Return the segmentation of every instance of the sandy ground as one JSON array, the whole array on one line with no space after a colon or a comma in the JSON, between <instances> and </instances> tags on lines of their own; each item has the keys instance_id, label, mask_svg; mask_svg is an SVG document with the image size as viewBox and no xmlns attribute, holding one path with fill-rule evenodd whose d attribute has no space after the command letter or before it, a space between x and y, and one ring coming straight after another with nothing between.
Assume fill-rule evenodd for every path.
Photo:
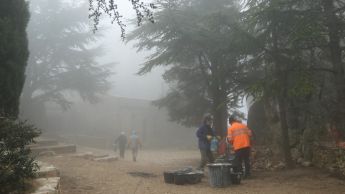
<instances>
[{"instance_id":1,"label":"sandy ground","mask_svg":"<svg viewBox=\"0 0 345 194\"><path fill-rule=\"evenodd\" d=\"M214 193L270 193L274 194L279 193L289 193L293 194L308 193L312 194L323 193L330 194L345 193L345 181L336 179L316 169L311 168L269 172L254 172L252 179L242 181L241 185L232 186L225 188L213 188L209 186L207 175L200 184L192 185L185 185L181 186L169 184L165 184L163 178L163 171L188 166L197 166L199 158L199 151L184 151L180 150L158 151L153 151L143 150L139 152L139 157L137 162L132 162L130 152L126 151L126 159L112 162L98 162L76 157L69 155L39 158L40 160L51 163L60 169L61 177L61 192L71 194L79 193L88 194L106 193L104 194L115 194L119 193L124 194L168 194L191 193L199 194ZM141 177L133 177L127 173L134 171L150 173L157 175L156 177L143 178ZM78 151L91 151L99 153L110 153L115 154L110 151L104 151L84 148Z\"/></svg>"}]
</instances>

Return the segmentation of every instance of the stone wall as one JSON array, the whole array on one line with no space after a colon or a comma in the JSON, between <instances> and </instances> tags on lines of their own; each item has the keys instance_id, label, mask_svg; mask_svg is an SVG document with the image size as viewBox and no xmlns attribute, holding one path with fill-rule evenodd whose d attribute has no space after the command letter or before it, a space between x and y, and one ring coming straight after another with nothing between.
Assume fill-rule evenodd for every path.
<instances>
[{"instance_id":1,"label":"stone wall","mask_svg":"<svg viewBox=\"0 0 345 194\"><path fill-rule=\"evenodd\" d=\"M315 166L319 168L327 170L328 172L341 178L345 178L345 149L337 148L333 146L317 145L314 146L313 155L313 159L312 161Z\"/></svg>"}]
</instances>

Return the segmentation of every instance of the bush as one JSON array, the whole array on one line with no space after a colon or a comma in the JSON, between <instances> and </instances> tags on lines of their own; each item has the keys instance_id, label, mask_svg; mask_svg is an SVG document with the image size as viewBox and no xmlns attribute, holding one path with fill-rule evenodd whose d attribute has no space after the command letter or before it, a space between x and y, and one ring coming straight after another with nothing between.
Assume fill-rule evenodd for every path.
<instances>
[{"instance_id":1,"label":"bush","mask_svg":"<svg viewBox=\"0 0 345 194\"><path fill-rule=\"evenodd\" d=\"M34 177L37 171L38 167L33 158L30 154L30 150L27 145L34 142L35 137L39 136L40 131L31 125L29 125L25 122L19 121L15 121L10 119L4 118L0 118L0 193L5 193L16 192L20 193L24 191L25 187L25 182L26 180Z\"/></svg>"}]
</instances>

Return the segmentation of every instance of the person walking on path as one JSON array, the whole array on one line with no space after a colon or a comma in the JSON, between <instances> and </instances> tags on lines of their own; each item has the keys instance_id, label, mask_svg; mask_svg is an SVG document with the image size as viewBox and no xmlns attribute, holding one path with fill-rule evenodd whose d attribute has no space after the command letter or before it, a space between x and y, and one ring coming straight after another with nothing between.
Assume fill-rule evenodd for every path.
<instances>
[{"instance_id":1,"label":"person walking on path","mask_svg":"<svg viewBox=\"0 0 345 194\"><path fill-rule=\"evenodd\" d=\"M244 177L249 177L251 172L250 169L250 161L251 143L252 131L244 124L243 124L234 117L230 117L229 120L229 124L231 125L228 129L228 133L227 137L230 144L232 144L233 149L235 153L235 159L238 165L237 169L239 172L243 172L242 166L243 162L245 166L245 172Z\"/></svg>"},{"instance_id":2,"label":"person walking on path","mask_svg":"<svg viewBox=\"0 0 345 194\"><path fill-rule=\"evenodd\" d=\"M114 145L118 147L119 149L121 159L122 158L126 157L125 156L125 151L127 143L127 138L124 132L122 131L120 135L115 141Z\"/></svg>"},{"instance_id":3,"label":"person walking on path","mask_svg":"<svg viewBox=\"0 0 345 194\"><path fill-rule=\"evenodd\" d=\"M141 146L142 145L138 135L137 135L136 131L133 130L130 136L129 140L128 147L130 147L132 151L132 158L134 162L137 160L138 151Z\"/></svg>"},{"instance_id":4,"label":"person walking on path","mask_svg":"<svg viewBox=\"0 0 345 194\"><path fill-rule=\"evenodd\" d=\"M212 138L214 135L212 128L213 120L211 115L208 115L204 117L202 126L197 129L196 135L198 139L198 146L200 150L201 158L199 169L203 170L207 162L212 163L214 159L210 148L210 142Z\"/></svg>"}]
</instances>

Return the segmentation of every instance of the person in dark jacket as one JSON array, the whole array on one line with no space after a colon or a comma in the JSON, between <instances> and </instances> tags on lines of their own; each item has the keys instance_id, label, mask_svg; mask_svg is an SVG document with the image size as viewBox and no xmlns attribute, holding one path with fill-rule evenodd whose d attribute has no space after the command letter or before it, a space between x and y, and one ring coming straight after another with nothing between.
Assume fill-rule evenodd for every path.
<instances>
[{"instance_id":1,"label":"person in dark jacket","mask_svg":"<svg viewBox=\"0 0 345 194\"><path fill-rule=\"evenodd\" d=\"M123 158L125 157L125 151L127 143L127 138L124 132L121 132L120 136L116 139L114 144L118 146L120 153L120 157Z\"/></svg>"},{"instance_id":2,"label":"person in dark jacket","mask_svg":"<svg viewBox=\"0 0 345 194\"><path fill-rule=\"evenodd\" d=\"M212 129L213 120L211 115L208 115L204 117L203 121L203 125L197 130L196 135L198 139L198 145L200 150L201 156L201 161L199 167L199 169L203 169L205 166L207 162L212 163L214 159L212 153L210 149L210 142L212 138L214 135L214 133Z\"/></svg>"}]
</instances>

